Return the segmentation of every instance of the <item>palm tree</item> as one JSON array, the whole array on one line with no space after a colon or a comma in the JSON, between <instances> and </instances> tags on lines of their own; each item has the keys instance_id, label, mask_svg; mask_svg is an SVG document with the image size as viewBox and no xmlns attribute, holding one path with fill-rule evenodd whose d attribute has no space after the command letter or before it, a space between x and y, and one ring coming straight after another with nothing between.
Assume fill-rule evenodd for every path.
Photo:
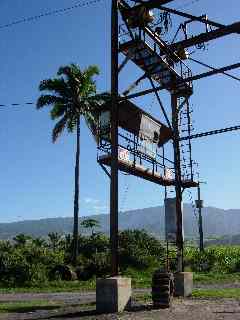
<instances>
[{"instance_id":1,"label":"palm tree","mask_svg":"<svg viewBox=\"0 0 240 320\"><path fill-rule=\"evenodd\" d=\"M81 226L85 228L86 229L91 229L92 235L93 237L94 233L94 228L99 228L100 226L100 225L99 221L95 219L89 218L90 219L86 219L81 222Z\"/></svg>"},{"instance_id":2,"label":"palm tree","mask_svg":"<svg viewBox=\"0 0 240 320\"><path fill-rule=\"evenodd\" d=\"M49 242L50 246L54 252L55 252L57 248L61 238L61 235L56 232L51 232L48 234Z\"/></svg>"},{"instance_id":3,"label":"palm tree","mask_svg":"<svg viewBox=\"0 0 240 320\"><path fill-rule=\"evenodd\" d=\"M76 149L75 172L74 214L73 237L73 245L72 262L75 264L78 252L78 228L79 206L79 169L80 147L80 119L83 115L94 136L96 134L95 130L96 126L96 113L100 106L109 98L109 94L105 93L99 94L96 93L96 85L93 79L94 76L99 74L99 70L97 66L90 66L83 71L75 64L71 64L67 66L60 67L57 73L57 77L41 81L39 88L40 91L47 91L52 94L44 94L39 97L37 103L37 110L45 106L53 106L50 113L52 120L59 119L54 128L52 134L52 139L55 143L57 139L66 128L68 132L72 132L76 131Z\"/></svg>"},{"instance_id":4,"label":"palm tree","mask_svg":"<svg viewBox=\"0 0 240 320\"><path fill-rule=\"evenodd\" d=\"M34 239L33 238L32 242L36 247L41 248L45 246L46 244L46 243L45 239L38 237Z\"/></svg>"},{"instance_id":5,"label":"palm tree","mask_svg":"<svg viewBox=\"0 0 240 320\"><path fill-rule=\"evenodd\" d=\"M19 233L21 234L17 234L13 239L16 243L17 246L25 246L27 243L27 241L32 239L31 236L23 234L24 233Z\"/></svg>"}]
</instances>

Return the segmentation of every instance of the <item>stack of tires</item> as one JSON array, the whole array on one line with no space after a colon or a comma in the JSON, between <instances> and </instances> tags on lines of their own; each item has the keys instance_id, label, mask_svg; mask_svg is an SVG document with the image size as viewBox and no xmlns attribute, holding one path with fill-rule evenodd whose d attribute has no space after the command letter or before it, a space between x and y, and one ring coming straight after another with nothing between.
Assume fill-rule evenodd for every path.
<instances>
[{"instance_id":1,"label":"stack of tires","mask_svg":"<svg viewBox=\"0 0 240 320\"><path fill-rule=\"evenodd\" d=\"M174 289L173 280L173 275L174 274L160 271L155 271L152 278L152 295L153 307L158 309L163 308L169 308L171 305L173 294L173 287Z\"/></svg>"}]
</instances>

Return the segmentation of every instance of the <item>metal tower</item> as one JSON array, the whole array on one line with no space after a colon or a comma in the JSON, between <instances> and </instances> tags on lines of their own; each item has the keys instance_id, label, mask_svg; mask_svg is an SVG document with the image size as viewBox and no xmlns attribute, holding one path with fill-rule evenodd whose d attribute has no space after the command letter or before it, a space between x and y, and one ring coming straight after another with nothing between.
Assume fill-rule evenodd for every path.
<instances>
[{"instance_id":1,"label":"metal tower","mask_svg":"<svg viewBox=\"0 0 240 320\"><path fill-rule=\"evenodd\" d=\"M167 188L174 187L176 200L176 227L177 265L178 271L183 271L183 256L182 195L185 189L199 186L199 182L195 175L192 154L191 140L200 137L239 129L239 126L197 134L193 134L192 130L190 98L193 93L193 81L220 73L236 78L226 72L239 67L240 63L217 69L194 60L189 52L190 48L204 49L206 43L226 35L240 32L240 22L226 26L208 19L207 15L195 16L164 6L175 1L171 0L112 0L111 53L111 103L106 104L99 114L97 126L94 131L97 137L99 153L98 161L110 178L110 230L112 274L118 275L118 174L119 170L152 182ZM126 66L130 60L143 74L138 78L122 92L119 92L119 75ZM161 121L135 104L134 99L153 93L158 104L161 115ZM193 74L189 65L194 62L200 63L211 70L200 74ZM168 92L171 98L171 108L166 108L159 94L162 90ZM183 21L177 24L175 34L169 31L172 22L171 15L180 17ZM190 34L189 29L193 22L198 23L199 27L199 34ZM164 147L168 144L173 147L172 158L164 152ZM134 92L143 82L150 85L147 89ZM110 174L106 168L110 166Z\"/></svg>"}]
</instances>

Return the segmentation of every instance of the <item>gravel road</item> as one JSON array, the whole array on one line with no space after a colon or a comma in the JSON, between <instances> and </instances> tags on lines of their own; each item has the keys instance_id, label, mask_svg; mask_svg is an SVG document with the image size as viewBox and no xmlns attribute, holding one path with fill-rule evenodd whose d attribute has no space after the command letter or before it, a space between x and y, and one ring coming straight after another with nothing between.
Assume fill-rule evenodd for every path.
<instances>
[{"instance_id":1,"label":"gravel road","mask_svg":"<svg viewBox=\"0 0 240 320\"><path fill-rule=\"evenodd\" d=\"M240 299L215 299L175 299L172 308L165 310L151 310L150 306L147 307L134 304L134 308L130 312L125 312L119 315L97 315L94 310L94 305L86 308L86 305L95 302L95 292L67 292L65 293L20 293L0 294L0 302L39 300L46 300L60 302L64 303L64 307L56 310L40 310L33 312L13 314L0 314L0 320L55 320L76 320L80 319L91 320L138 320L153 320L157 319L170 320L226 320L240 320ZM240 287L239 283L234 284L214 285L198 285L194 288L233 288ZM135 289L133 293L137 295L150 292L150 289Z\"/></svg>"},{"instance_id":2,"label":"gravel road","mask_svg":"<svg viewBox=\"0 0 240 320\"><path fill-rule=\"evenodd\" d=\"M59 301L63 302L67 304L85 304L95 302L96 297L95 296L95 291L83 291L81 292L72 292L50 293L4 293L0 294L0 302L20 301L39 300L44 300ZM194 288L212 289L235 288L240 288L240 282L225 284L214 284L210 285L200 284L195 284ZM149 293L152 291L149 289L134 289L133 291L134 295L144 293Z\"/></svg>"},{"instance_id":3,"label":"gravel road","mask_svg":"<svg viewBox=\"0 0 240 320\"><path fill-rule=\"evenodd\" d=\"M1 315L0 320L68 320L130 320L186 320L240 320L240 301L236 299L183 299L185 300L175 299L173 305L170 309L162 310L152 310L150 306L137 306L128 312L120 313L122 314L97 315L94 310L75 308L68 308L64 310L41 311L25 314L17 314Z\"/></svg>"}]
</instances>

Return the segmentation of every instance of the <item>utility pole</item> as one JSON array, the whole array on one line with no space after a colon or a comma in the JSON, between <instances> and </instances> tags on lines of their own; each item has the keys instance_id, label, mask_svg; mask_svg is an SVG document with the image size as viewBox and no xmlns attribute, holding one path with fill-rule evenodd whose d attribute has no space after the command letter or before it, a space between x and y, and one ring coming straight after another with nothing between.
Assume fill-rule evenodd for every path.
<instances>
[{"instance_id":1,"label":"utility pole","mask_svg":"<svg viewBox=\"0 0 240 320\"><path fill-rule=\"evenodd\" d=\"M200 252L203 252L204 250L204 243L203 232L202 215L203 200L201 200L200 189L200 183L199 181L198 188L198 199L196 201L196 206L198 209L199 215L199 219L198 223L199 227L199 248Z\"/></svg>"},{"instance_id":2,"label":"utility pole","mask_svg":"<svg viewBox=\"0 0 240 320\"><path fill-rule=\"evenodd\" d=\"M112 0L111 27L111 100L111 157L111 171L110 194L110 236L111 258L111 272L112 276L118 276L118 209L118 0Z\"/></svg>"},{"instance_id":3,"label":"utility pole","mask_svg":"<svg viewBox=\"0 0 240 320\"><path fill-rule=\"evenodd\" d=\"M183 231L182 200L181 177L180 149L179 142L179 120L178 115L179 117L178 102L178 96L176 92L171 93L172 118L173 138L174 159L175 175L175 181L176 203L176 209L177 231L176 239L177 249L177 271L182 272L184 268L183 265Z\"/></svg>"}]
</instances>

